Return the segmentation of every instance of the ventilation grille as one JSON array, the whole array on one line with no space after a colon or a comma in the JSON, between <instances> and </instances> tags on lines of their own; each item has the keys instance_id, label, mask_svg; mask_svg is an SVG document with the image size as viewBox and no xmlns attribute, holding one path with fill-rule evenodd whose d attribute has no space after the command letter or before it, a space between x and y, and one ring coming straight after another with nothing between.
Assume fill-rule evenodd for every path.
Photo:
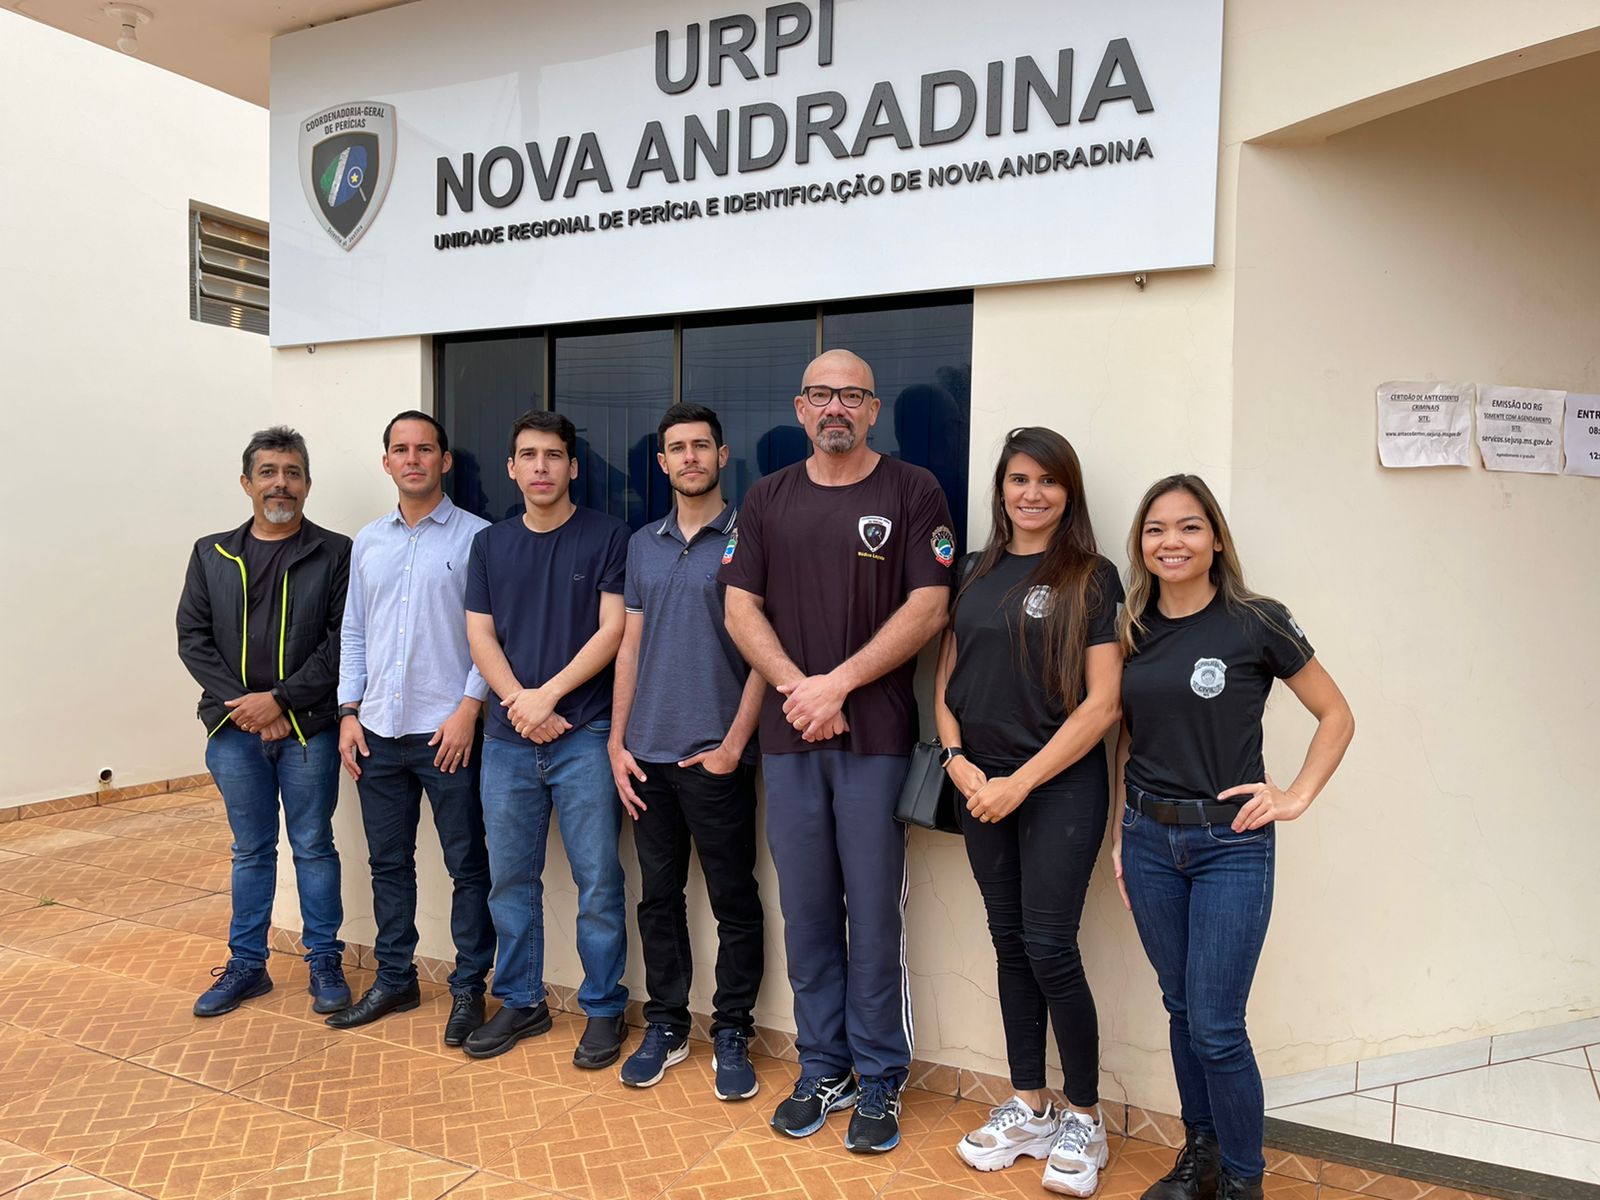
<instances>
[{"instance_id":1,"label":"ventilation grille","mask_svg":"<svg viewBox=\"0 0 1600 1200\"><path fill-rule=\"evenodd\" d=\"M249 219L191 204L190 217L190 315L193 320L264 334L269 333L269 239L267 226Z\"/></svg>"}]
</instances>

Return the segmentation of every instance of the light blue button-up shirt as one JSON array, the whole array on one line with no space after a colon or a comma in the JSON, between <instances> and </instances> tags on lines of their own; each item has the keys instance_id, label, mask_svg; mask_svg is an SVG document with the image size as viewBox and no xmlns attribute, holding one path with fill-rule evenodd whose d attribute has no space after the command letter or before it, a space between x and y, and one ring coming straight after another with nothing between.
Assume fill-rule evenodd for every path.
<instances>
[{"instance_id":1,"label":"light blue button-up shirt","mask_svg":"<svg viewBox=\"0 0 1600 1200\"><path fill-rule=\"evenodd\" d=\"M411 529L397 509L363 527L354 540L342 632L338 703L360 703L361 725L382 738L437 731L466 695L482 701L488 694L488 686L472 663L466 632L464 599L472 540L489 522L460 509L446 497Z\"/></svg>"}]
</instances>

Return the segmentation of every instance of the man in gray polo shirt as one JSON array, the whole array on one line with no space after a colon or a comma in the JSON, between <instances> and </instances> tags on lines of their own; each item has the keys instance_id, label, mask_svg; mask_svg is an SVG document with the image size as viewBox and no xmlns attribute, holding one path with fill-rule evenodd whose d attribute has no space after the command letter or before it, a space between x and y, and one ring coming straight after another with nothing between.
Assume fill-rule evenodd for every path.
<instances>
[{"instance_id":1,"label":"man in gray polo shirt","mask_svg":"<svg viewBox=\"0 0 1600 1200\"><path fill-rule=\"evenodd\" d=\"M650 1087L673 1065L687 1058L692 960L684 896L691 838L697 848L719 934L712 1024L716 1092L722 1100L749 1099L758 1089L746 1048L763 971L763 912L753 871L756 856L753 735L765 684L749 669L724 628L722 587L715 580L735 527L736 506L724 502L718 477L729 457L716 413L699 405L671 406L658 425L658 463L674 491L674 512L634 533L628 547L625 591L626 625L616 664L609 754L619 794L633 820L643 886L637 914L646 970L646 1037L620 1070L623 1084Z\"/></svg>"}]
</instances>

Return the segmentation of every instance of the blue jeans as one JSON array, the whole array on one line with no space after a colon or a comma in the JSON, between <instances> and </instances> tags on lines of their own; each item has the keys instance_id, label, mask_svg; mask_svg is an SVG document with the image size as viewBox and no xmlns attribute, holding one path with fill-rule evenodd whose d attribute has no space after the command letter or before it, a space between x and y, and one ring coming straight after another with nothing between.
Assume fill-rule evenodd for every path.
<instances>
[{"instance_id":1,"label":"blue jeans","mask_svg":"<svg viewBox=\"0 0 1600 1200\"><path fill-rule=\"evenodd\" d=\"M370 756L361 761L361 776L357 783L372 875L378 985L389 991L406 989L417 980L414 956L418 940L415 919L417 903L416 840L422 793L426 789L446 869L452 880L451 931L457 962L448 982L453 993L482 993L495 954L495 935L488 907L490 878L478 784L482 750L477 751L470 765L450 774L433 764L437 748L429 746L429 732L387 738L365 731Z\"/></svg>"},{"instance_id":2,"label":"blue jeans","mask_svg":"<svg viewBox=\"0 0 1600 1200\"><path fill-rule=\"evenodd\" d=\"M1246 1003L1270 918L1274 879L1274 825L1236 835L1228 824L1164 825L1127 807L1122 820L1124 878L1141 941L1157 975L1170 1021L1170 1042L1183 1119L1188 1128L1216 1136L1224 1167L1239 1178L1252 1179L1263 1173L1264 1100L1260 1075L1245 1028Z\"/></svg>"},{"instance_id":3,"label":"blue jeans","mask_svg":"<svg viewBox=\"0 0 1600 1200\"><path fill-rule=\"evenodd\" d=\"M293 736L268 744L228 723L209 739L205 762L221 792L232 834L232 914L228 945L233 958L252 965L265 965L276 880L280 797L295 868L307 957L344 950L338 935L343 916L339 862L330 823L337 799L339 760L336 731L328 730L309 738L304 746Z\"/></svg>"},{"instance_id":4,"label":"blue jeans","mask_svg":"<svg viewBox=\"0 0 1600 1200\"><path fill-rule=\"evenodd\" d=\"M577 947L585 972L577 1001L588 1016L622 1015L629 995L620 982L626 959L624 876L618 855L621 815L606 748L611 722L600 720L572 730L547 745L484 736L481 789L492 883L488 901L499 943L492 990L507 1006L529 1008L544 999L544 935L542 874L551 814L555 810L578 896Z\"/></svg>"}]
</instances>

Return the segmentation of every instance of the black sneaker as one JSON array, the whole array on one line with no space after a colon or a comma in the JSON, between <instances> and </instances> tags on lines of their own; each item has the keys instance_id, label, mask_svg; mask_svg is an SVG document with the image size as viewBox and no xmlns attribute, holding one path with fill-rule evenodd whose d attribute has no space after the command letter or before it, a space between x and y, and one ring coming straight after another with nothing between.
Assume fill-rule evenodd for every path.
<instances>
[{"instance_id":1,"label":"black sneaker","mask_svg":"<svg viewBox=\"0 0 1600 1200\"><path fill-rule=\"evenodd\" d=\"M546 1003L542 1001L530 1008L517 1008L504 1005L485 1023L466 1037L462 1048L467 1055L476 1058L490 1058L509 1051L521 1039L546 1033L551 1029L553 1022Z\"/></svg>"},{"instance_id":2,"label":"black sneaker","mask_svg":"<svg viewBox=\"0 0 1600 1200\"><path fill-rule=\"evenodd\" d=\"M855 1109L850 1121L845 1141L846 1148L855 1153L885 1153L898 1145L900 1139L899 1118L901 1105L898 1087L885 1076L863 1076Z\"/></svg>"},{"instance_id":3,"label":"black sneaker","mask_svg":"<svg viewBox=\"0 0 1600 1200\"><path fill-rule=\"evenodd\" d=\"M822 1128L830 1112L850 1107L856 1103L857 1089L853 1073L846 1071L832 1076L804 1074L795 1084L791 1095L779 1104L770 1122L772 1128L796 1138L810 1136Z\"/></svg>"},{"instance_id":4,"label":"black sneaker","mask_svg":"<svg viewBox=\"0 0 1600 1200\"><path fill-rule=\"evenodd\" d=\"M590 1016L583 1034L573 1056L573 1065L585 1069L601 1069L614 1063L620 1058L622 1046L626 1037L626 1021L624 1015L613 1016Z\"/></svg>"}]
</instances>

